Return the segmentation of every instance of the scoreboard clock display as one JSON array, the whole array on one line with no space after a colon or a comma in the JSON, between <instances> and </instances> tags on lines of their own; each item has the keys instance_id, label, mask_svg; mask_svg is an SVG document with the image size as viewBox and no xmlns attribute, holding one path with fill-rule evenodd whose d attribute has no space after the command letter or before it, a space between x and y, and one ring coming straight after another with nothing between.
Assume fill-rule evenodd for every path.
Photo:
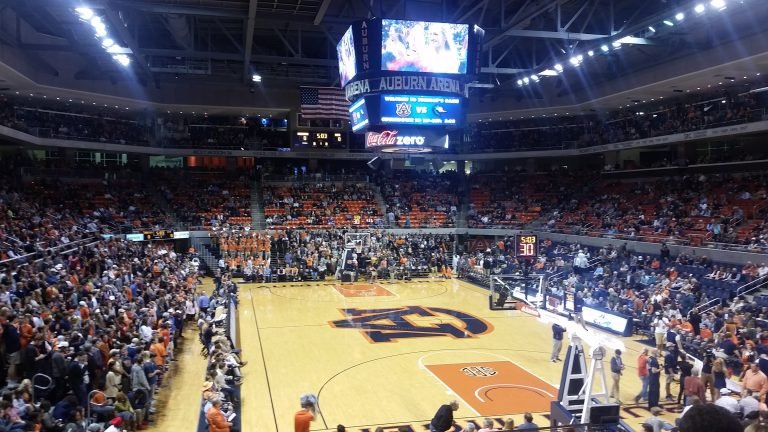
<instances>
[{"instance_id":1,"label":"scoreboard clock display","mask_svg":"<svg viewBox=\"0 0 768 432\"><path fill-rule=\"evenodd\" d=\"M534 258L538 257L538 236L531 234L519 234L515 236L515 253L517 257L522 258Z\"/></svg>"},{"instance_id":2,"label":"scoreboard clock display","mask_svg":"<svg viewBox=\"0 0 768 432\"><path fill-rule=\"evenodd\" d=\"M142 232L144 240L158 240L175 239L173 230L156 230L154 231L146 231Z\"/></svg>"},{"instance_id":3,"label":"scoreboard clock display","mask_svg":"<svg viewBox=\"0 0 768 432\"><path fill-rule=\"evenodd\" d=\"M294 147L303 148L336 148L334 149L346 148L346 144L344 138L344 133L337 131L299 131L295 133L294 140Z\"/></svg>"}]
</instances>

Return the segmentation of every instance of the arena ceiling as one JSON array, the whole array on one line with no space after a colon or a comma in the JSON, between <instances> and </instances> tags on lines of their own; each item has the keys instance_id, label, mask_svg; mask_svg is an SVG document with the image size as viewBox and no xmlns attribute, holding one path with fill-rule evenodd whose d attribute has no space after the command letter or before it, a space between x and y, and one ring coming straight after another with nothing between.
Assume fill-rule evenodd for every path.
<instances>
[{"instance_id":1,"label":"arena ceiling","mask_svg":"<svg viewBox=\"0 0 768 432\"><path fill-rule=\"evenodd\" d=\"M768 9L749 5L763 0L729 0L729 8L701 20L687 19L672 28L652 33L647 29L698 3L677 0L227 0L0 0L0 43L21 51L39 74L70 75L73 80L92 83L137 83L146 88L160 88L170 82L237 83L248 88L255 85L251 77L257 73L262 79L261 87L286 88L302 85L339 85L335 46L348 25L357 20L375 16L405 19L475 23L487 31L482 56L482 73L473 94L481 102L488 96L540 100L577 92L691 55L760 32ZM577 75L568 73L526 90L514 84L521 77L587 50L598 50L594 63L584 66ZM102 12L111 35L133 59L127 68L114 61L93 35L93 30L73 12L76 7L87 7ZM599 46L621 38L628 38L621 52L600 53ZM61 59L68 59L64 68Z\"/></svg>"}]
</instances>

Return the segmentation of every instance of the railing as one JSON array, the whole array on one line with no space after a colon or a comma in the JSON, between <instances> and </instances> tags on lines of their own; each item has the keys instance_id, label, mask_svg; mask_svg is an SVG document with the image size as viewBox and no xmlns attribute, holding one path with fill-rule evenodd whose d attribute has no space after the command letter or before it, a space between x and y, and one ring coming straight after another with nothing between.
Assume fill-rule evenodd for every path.
<instances>
[{"instance_id":1,"label":"railing","mask_svg":"<svg viewBox=\"0 0 768 432\"><path fill-rule=\"evenodd\" d=\"M664 242L668 244L681 245L690 245L690 240L678 237L661 236L645 234L636 234L632 235L616 233L606 233L599 231L584 231L578 226L574 226L571 228L578 230L578 235L594 237L598 237L611 239L633 241L643 241L655 243L659 243ZM564 229L550 229L544 226L541 231L563 234L574 234L570 232Z\"/></svg>"},{"instance_id":2,"label":"railing","mask_svg":"<svg viewBox=\"0 0 768 432\"><path fill-rule=\"evenodd\" d=\"M736 296L747 294L761 288L768 283L768 275L764 275L764 276L756 278L756 279L743 285L736 290Z\"/></svg>"},{"instance_id":3,"label":"railing","mask_svg":"<svg viewBox=\"0 0 768 432\"><path fill-rule=\"evenodd\" d=\"M284 175L266 174L262 177L262 181L266 183L273 182L309 183L326 182L363 183L369 182L369 177L365 175L327 175L323 174L289 175Z\"/></svg>"},{"instance_id":4,"label":"railing","mask_svg":"<svg viewBox=\"0 0 768 432\"><path fill-rule=\"evenodd\" d=\"M700 314L704 314L707 313L717 307L721 305L722 305L722 299L718 298L716 298L708 301L703 304L698 306Z\"/></svg>"},{"instance_id":5,"label":"railing","mask_svg":"<svg viewBox=\"0 0 768 432\"><path fill-rule=\"evenodd\" d=\"M0 261L0 265L12 263L18 261L21 263L27 262L27 258L32 258L50 252L55 252L59 253L73 251L80 247L96 243L99 241L92 241L97 237L92 237L79 240L61 245L56 246L8 259ZM60 252L56 252L65 247L73 248L72 249ZM92 242L94 243L85 244L88 242ZM42 260L41 258L36 261Z\"/></svg>"},{"instance_id":6,"label":"railing","mask_svg":"<svg viewBox=\"0 0 768 432\"><path fill-rule=\"evenodd\" d=\"M49 128L44 128L34 127L26 130L28 134L41 138L45 138L77 141L90 142L95 142L130 145L137 146L149 146L150 144L149 140L137 141L128 141L121 139L109 139L93 137L85 137L81 136L60 134Z\"/></svg>"}]
</instances>

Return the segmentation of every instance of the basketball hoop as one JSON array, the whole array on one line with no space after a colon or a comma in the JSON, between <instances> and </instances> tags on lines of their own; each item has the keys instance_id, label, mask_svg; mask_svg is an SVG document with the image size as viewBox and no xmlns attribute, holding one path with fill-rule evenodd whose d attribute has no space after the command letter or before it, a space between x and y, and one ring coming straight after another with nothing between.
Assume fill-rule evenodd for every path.
<instances>
[{"instance_id":1,"label":"basketball hoop","mask_svg":"<svg viewBox=\"0 0 768 432\"><path fill-rule=\"evenodd\" d=\"M370 233L345 233L345 242L347 250L353 250L359 255L363 253L364 248L370 246Z\"/></svg>"}]
</instances>

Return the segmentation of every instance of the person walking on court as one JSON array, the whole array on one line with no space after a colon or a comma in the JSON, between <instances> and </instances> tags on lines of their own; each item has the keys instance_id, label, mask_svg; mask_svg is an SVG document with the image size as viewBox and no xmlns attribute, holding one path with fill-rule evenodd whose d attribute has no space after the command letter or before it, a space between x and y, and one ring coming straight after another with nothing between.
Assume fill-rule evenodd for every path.
<instances>
[{"instance_id":1,"label":"person walking on court","mask_svg":"<svg viewBox=\"0 0 768 432\"><path fill-rule=\"evenodd\" d=\"M294 432L310 432L310 423L315 420L316 410L316 405L317 397L311 394L303 394L300 399L300 403L301 409L294 415Z\"/></svg>"},{"instance_id":2,"label":"person walking on court","mask_svg":"<svg viewBox=\"0 0 768 432\"><path fill-rule=\"evenodd\" d=\"M639 378L641 382L641 390L635 398L635 403L639 403L641 399L642 400L648 400L648 382L649 378L648 369L648 348L643 348L643 349L637 360L637 373Z\"/></svg>"},{"instance_id":3,"label":"person walking on court","mask_svg":"<svg viewBox=\"0 0 768 432\"><path fill-rule=\"evenodd\" d=\"M555 323L552 325L553 341L553 346L551 356L551 362L561 361L559 356L562 349L564 333L567 332L565 328Z\"/></svg>"},{"instance_id":4,"label":"person walking on court","mask_svg":"<svg viewBox=\"0 0 768 432\"><path fill-rule=\"evenodd\" d=\"M659 353L657 349L652 349L647 363L649 376L648 381L648 409L659 406L660 392L660 379L661 369L658 358Z\"/></svg>"},{"instance_id":5,"label":"person walking on court","mask_svg":"<svg viewBox=\"0 0 768 432\"><path fill-rule=\"evenodd\" d=\"M447 404L440 406L430 423L430 432L444 432L450 430L454 427L453 412L458 410L459 406L457 400L453 400Z\"/></svg>"},{"instance_id":6,"label":"person walking on court","mask_svg":"<svg viewBox=\"0 0 768 432\"><path fill-rule=\"evenodd\" d=\"M620 399L620 378L625 367L622 360L621 356L622 352L618 349L615 350L615 355L611 358L611 362L610 362L613 381L610 396L611 398L615 398L616 402L620 404L622 403Z\"/></svg>"}]
</instances>

